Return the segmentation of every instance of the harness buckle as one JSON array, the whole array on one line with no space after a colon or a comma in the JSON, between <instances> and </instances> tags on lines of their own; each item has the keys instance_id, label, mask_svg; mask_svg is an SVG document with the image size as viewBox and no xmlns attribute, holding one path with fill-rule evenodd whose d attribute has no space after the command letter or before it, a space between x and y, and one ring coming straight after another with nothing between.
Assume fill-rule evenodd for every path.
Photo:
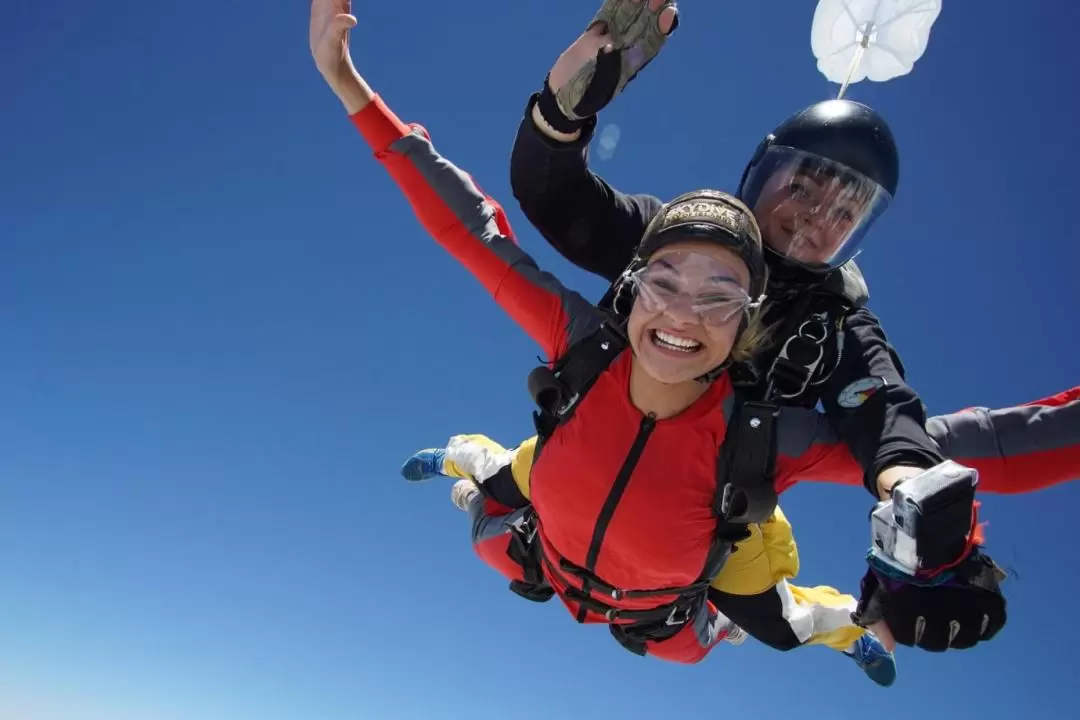
<instances>
[{"instance_id":1,"label":"harness buckle","mask_svg":"<svg viewBox=\"0 0 1080 720\"><path fill-rule=\"evenodd\" d=\"M731 483L727 483L723 487L720 504L720 514L725 520L729 517L734 491L734 487Z\"/></svg>"},{"instance_id":2,"label":"harness buckle","mask_svg":"<svg viewBox=\"0 0 1080 720\"><path fill-rule=\"evenodd\" d=\"M568 400L557 409L555 414L560 420L568 414L577 404L580 399L580 393L574 393Z\"/></svg>"},{"instance_id":3,"label":"harness buckle","mask_svg":"<svg viewBox=\"0 0 1080 720\"><path fill-rule=\"evenodd\" d=\"M524 512L507 526L524 542L527 548L533 542L538 530L534 512Z\"/></svg>"},{"instance_id":4,"label":"harness buckle","mask_svg":"<svg viewBox=\"0 0 1080 720\"><path fill-rule=\"evenodd\" d=\"M825 314L815 314L803 322L795 333L787 338L773 362L768 373L769 383L767 397L790 399L801 396L811 384L824 358L824 345L830 335Z\"/></svg>"},{"instance_id":5,"label":"harness buckle","mask_svg":"<svg viewBox=\"0 0 1080 720\"><path fill-rule=\"evenodd\" d=\"M689 604L681 609L681 617L677 617L680 613L680 604L676 602L665 621L665 625L670 626L676 626L685 625L691 619L691 607Z\"/></svg>"},{"instance_id":6,"label":"harness buckle","mask_svg":"<svg viewBox=\"0 0 1080 720\"><path fill-rule=\"evenodd\" d=\"M820 314L812 316L802 323L797 331L797 335L813 342L818 345L823 345L828 337L828 329L826 324L824 315ZM817 332L811 332L812 329Z\"/></svg>"}]
</instances>

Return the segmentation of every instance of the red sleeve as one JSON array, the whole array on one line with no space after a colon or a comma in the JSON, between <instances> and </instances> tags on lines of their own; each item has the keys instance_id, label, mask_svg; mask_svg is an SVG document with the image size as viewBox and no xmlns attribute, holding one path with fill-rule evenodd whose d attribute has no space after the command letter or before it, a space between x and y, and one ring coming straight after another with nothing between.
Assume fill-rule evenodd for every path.
<instances>
[{"instance_id":1,"label":"red sleeve","mask_svg":"<svg viewBox=\"0 0 1080 720\"><path fill-rule=\"evenodd\" d=\"M1053 396L1009 408L991 409L976 407L948 415L929 418L927 426L928 432L941 447L944 454L959 463L976 469L980 473L979 488L981 492L1011 494L1031 492L1055 485L1080 479L1080 388L1073 388Z\"/></svg>"},{"instance_id":2,"label":"red sleeve","mask_svg":"<svg viewBox=\"0 0 1080 720\"><path fill-rule=\"evenodd\" d=\"M824 415L810 409L785 407L780 410L776 432L776 447L775 486L778 494L801 482L825 482L864 487L864 471L844 443L840 442Z\"/></svg>"},{"instance_id":3,"label":"red sleeve","mask_svg":"<svg viewBox=\"0 0 1080 720\"><path fill-rule=\"evenodd\" d=\"M998 409L972 408L948 415L932 417L927 422L927 432L940 447L943 455L980 472L979 488L981 492L1011 494L1030 492L1070 481L1080 480L1080 388L1074 388L1050 397L1012 407ZM784 407L778 425L776 488L780 492L801 481L820 481L853 484L854 462L844 446L838 445L824 417L812 411Z\"/></svg>"},{"instance_id":4,"label":"red sleeve","mask_svg":"<svg viewBox=\"0 0 1080 720\"><path fill-rule=\"evenodd\" d=\"M501 307L553 358L559 356L585 327L593 323L597 314L591 303L566 289L550 274L539 271L533 259L517 245L505 213L499 203L484 193L472 178L436 151L425 129L418 125L403 123L378 96L350 118L372 149L376 157L402 191L425 230L487 288Z\"/></svg>"}]
</instances>

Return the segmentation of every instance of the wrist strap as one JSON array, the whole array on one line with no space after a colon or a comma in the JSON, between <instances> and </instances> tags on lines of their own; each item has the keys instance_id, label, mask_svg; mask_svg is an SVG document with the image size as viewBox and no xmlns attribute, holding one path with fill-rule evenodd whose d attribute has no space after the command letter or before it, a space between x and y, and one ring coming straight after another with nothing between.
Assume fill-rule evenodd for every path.
<instances>
[{"instance_id":1,"label":"wrist strap","mask_svg":"<svg viewBox=\"0 0 1080 720\"><path fill-rule=\"evenodd\" d=\"M566 134L572 134L585 126L589 119L575 120L568 119L561 109L554 93L552 92L547 78L545 78L542 90L537 101L537 108L543 118L551 128L558 132Z\"/></svg>"}]
</instances>

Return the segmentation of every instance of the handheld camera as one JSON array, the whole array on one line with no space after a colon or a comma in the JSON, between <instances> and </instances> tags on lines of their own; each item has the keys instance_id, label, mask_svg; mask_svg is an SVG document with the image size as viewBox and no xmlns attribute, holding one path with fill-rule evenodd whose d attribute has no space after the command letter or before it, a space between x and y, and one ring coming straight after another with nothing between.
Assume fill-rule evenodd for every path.
<instances>
[{"instance_id":1,"label":"handheld camera","mask_svg":"<svg viewBox=\"0 0 1080 720\"><path fill-rule=\"evenodd\" d=\"M880 561L907 575L912 576L942 567L958 559L965 551L972 528L976 486L978 481L978 472L948 460L896 485L891 499L877 504L871 515L871 553Z\"/></svg>"}]
</instances>

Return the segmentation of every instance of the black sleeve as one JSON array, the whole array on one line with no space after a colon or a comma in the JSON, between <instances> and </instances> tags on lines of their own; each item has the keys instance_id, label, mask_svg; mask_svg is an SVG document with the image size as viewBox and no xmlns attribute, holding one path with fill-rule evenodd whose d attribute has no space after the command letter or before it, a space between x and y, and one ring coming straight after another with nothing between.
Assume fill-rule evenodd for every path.
<instances>
[{"instance_id":1,"label":"black sleeve","mask_svg":"<svg viewBox=\"0 0 1080 720\"><path fill-rule=\"evenodd\" d=\"M906 382L902 363L894 348L890 345L878 318L867 309L861 308L848 315L844 322L842 351L838 366L823 386L821 398L824 409L835 429L864 470L866 488L877 498L876 478L881 471L890 466L901 465L928 468L944 460L938 447L926 432L926 410L918 395ZM877 389L859 405L843 392L851 384L868 378L878 378L885 381L885 385Z\"/></svg>"},{"instance_id":2,"label":"black sleeve","mask_svg":"<svg viewBox=\"0 0 1080 720\"><path fill-rule=\"evenodd\" d=\"M551 139L537 129L531 117L532 109L539 97L539 92L530 98L516 136L511 158L511 187L525 216L560 254L576 266L614 282L630 262L646 227L663 203L657 197L646 195L629 195L618 191L589 169L587 162L588 145L596 126L596 118L589 119L577 141L565 143Z\"/></svg>"},{"instance_id":3,"label":"black sleeve","mask_svg":"<svg viewBox=\"0 0 1080 720\"><path fill-rule=\"evenodd\" d=\"M515 510L527 506L530 501L521 492L513 475L513 466L511 462L500 467L495 473L479 484L479 488L484 495L508 508Z\"/></svg>"},{"instance_id":4,"label":"black sleeve","mask_svg":"<svg viewBox=\"0 0 1080 720\"><path fill-rule=\"evenodd\" d=\"M717 610L757 640L776 650L788 651L803 645L785 617L783 600L775 587L756 595L737 595L726 593L712 587L708 588L708 598Z\"/></svg>"}]
</instances>

